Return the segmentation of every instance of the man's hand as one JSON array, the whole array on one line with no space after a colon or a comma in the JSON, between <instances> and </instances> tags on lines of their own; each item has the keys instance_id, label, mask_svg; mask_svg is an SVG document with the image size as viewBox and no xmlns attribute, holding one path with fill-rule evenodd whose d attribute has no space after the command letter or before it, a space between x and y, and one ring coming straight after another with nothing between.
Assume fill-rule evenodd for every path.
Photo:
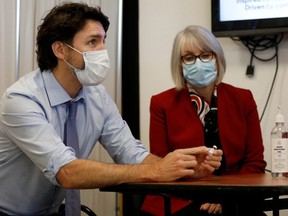
<instances>
[{"instance_id":1,"label":"man's hand","mask_svg":"<svg viewBox=\"0 0 288 216\"><path fill-rule=\"evenodd\" d=\"M199 178L207 176L211 174L214 170L219 168L220 166L223 152L220 150L215 150L213 155L209 157L209 148L204 146L199 147L189 148L183 149L179 149L172 152L168 154L162 159L158 161L152 165L152 176L155 176L155 181L173 181L182 178Z\"/></svg>"}]
</instances>

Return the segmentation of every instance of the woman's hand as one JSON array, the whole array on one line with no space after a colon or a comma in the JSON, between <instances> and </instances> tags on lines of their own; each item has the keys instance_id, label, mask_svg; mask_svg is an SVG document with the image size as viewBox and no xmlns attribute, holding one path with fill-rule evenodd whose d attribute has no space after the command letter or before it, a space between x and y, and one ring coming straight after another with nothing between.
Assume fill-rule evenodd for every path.
<instances>
[{"instance_id":1,"label":"woman's hand","mask_svg":"<svg viewBox=\"0 0 288 216\"><path fill-rule=\"evenodd\" d=\"M207 176L211 174L217 169L220 167L223 153L222 150L214 150L213 155L210 155L209 152L210 148L204 147L196 147L198 148L202 148L202 150L200 153L196 154L195 155L197 161L197 165L198 166L194 167L195 175L192 177L195 178L202 178Z\"/></svg>"},{"instance_id":2,"label":"woman's hand","mask_svg":"<svg viewBox=\"0 0 288 216\"><path fill-rule=\"evenodd\" d=\"M201 212L202 211L206 211L210 214L220 214L222 213L222 209L221 204L205 203L206 204L202 204L200 207Z\"/></svg>"}]
</instances>

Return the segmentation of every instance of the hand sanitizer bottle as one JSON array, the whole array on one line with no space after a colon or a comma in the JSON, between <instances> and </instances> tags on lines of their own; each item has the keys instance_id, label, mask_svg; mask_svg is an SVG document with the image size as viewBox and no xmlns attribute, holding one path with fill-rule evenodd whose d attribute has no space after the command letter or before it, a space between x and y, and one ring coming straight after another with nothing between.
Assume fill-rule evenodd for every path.
<instances>
[{"instance_id":1,"label":"hand sanitizer bottle","mask_svg":"<svg viewBox=\"0 0 288 216\"><path fill-rule=\"evenodd\" d=\"M271 169L272 177L288 177L288 131L285 125L284 117L281 112L281 108L282 107L278 106L279 112L276 117L276 120L275 125L271 132L271 164L272 162Z\"/></svg>"}]
</instances>

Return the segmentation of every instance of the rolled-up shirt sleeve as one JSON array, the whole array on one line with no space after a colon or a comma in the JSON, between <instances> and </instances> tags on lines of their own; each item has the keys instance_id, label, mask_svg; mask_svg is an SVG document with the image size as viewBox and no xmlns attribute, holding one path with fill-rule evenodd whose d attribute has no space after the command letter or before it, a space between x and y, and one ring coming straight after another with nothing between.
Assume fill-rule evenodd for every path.
<instances>
[{"instance_id":1,"label":"rolled-up shirt sleeve","mask_svg":"<svg viewBox=\"0 0 288 216\"><path fill-rule=\"evenodd\" d=\"M46 168L44 168L43 172L48 179L54 184L60 186L55 176L61 167L75 160L76 159L75 154L73 149L68 147L68 148L65 147L60 150L53 153Z\"/></svg>"}]
</instances>

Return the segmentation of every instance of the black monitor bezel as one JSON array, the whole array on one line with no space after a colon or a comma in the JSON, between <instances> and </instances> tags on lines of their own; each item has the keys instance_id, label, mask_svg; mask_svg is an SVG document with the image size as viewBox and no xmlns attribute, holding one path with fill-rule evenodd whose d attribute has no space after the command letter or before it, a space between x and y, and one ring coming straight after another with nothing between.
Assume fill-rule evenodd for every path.
<instances>
[{"instance_id":1,"label":"black monitor bezel","mask_svg":"<svg viewBox=\"0 0 288 216\"><path fill-rule=\"evenodd\" d=\"M220 0L211 0L211 19L212 25L211 29L214 35L218 37L235 37L257 35L270 34L274 34L288 31L288 12L287 17L283 18L272 18L266 19L248 20L230 21L220 22Z\"/></svg>"}]
</instances>

